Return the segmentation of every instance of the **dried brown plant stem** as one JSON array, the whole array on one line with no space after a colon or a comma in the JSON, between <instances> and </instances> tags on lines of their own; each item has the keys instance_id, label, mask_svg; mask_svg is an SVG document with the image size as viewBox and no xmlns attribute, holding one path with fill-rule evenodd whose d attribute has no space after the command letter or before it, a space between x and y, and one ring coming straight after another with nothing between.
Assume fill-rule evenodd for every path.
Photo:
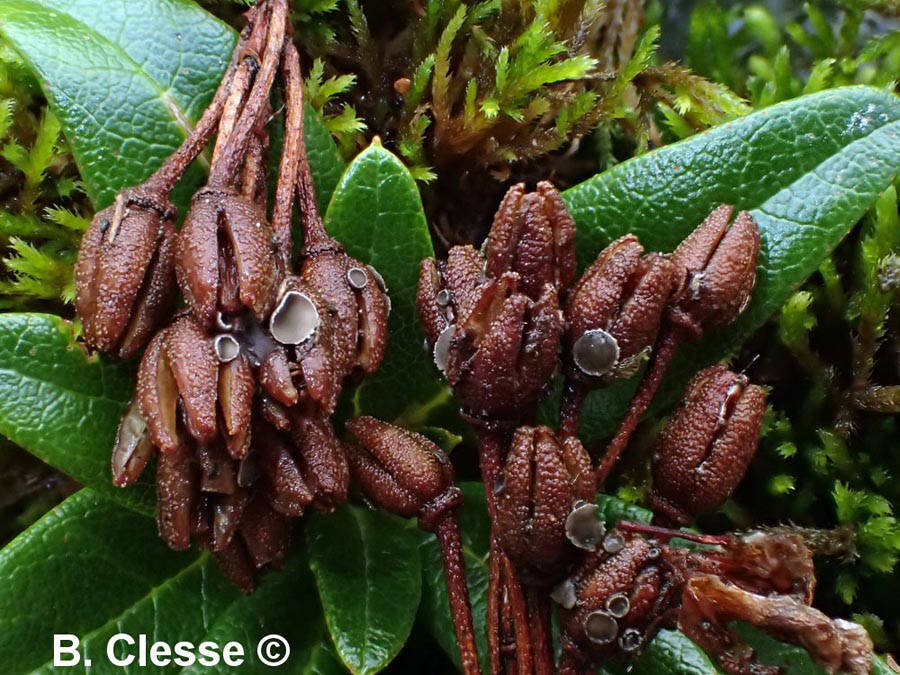
<instances>
[{"instance_id":1,"label":"dried brown plant stem","mask_svg":"<svg viewBox=\"0 0 900 675\"><path fill-rule=\"evenodd\" d=\"M235 51L237 60L231 88L223 109L217 132L216 143L213 150L212 163L217 163L230 139L235 125L244 105L248 91L260 66L261 55L264 50L269 24L269 14L261 4L254 5L251 11L254 15L252 21L248 15L248 24L245 29L246 37Z\"/></svg>"},{"instance_id":2,"label":"dried brown plant stem","mask_svg":"<svg viewBox=\"0 0 900 675\"><path fill-rule=\"evenodd\" d=\"M288 12L285 0L267 0L264 5L269 11L269 22L264 51L259 70L248 95L242 111L235 125L231 136L211 170L208 182L209 186L227 186L233 183L246 153L251 136L256 128L259 118L268 107L271 89L280 63L286 30Z\"/></svg>"},{"instance_id":3,"label":"dried brown plant stem","mask_svg":"<svg viewBox=\"0 0 900 675\"><path fill-rule=\"evenodd\" d=\"M440 544L444 566L449 601L464 675L480 675L480 670L472 613L466 581L465 564L457 518L453 512L440 519L434 530Z\"/></svg>"},{"instance_id":4,"label":"dried brown plant stem","mask_svg":"<svg viewBox=\"0 0 900 675\"><path fill-rule=\"evenodd\" d=\"M218 129L225 108L235 82L246 47L255 26L257 8L253 7L248 14L248 26L244 29L232 55L231 61L211 102L185 140L177 150L167 158L145 184L147 188L168 193L181 178L191 164L204 149Z\"/></svg>"},{"instance_id":5,"label":"dried brown plant stem","mask_svg":"<svg viewBox=\"0 0 900 675\"><path fill-rule=\"evenodd\" d=\"M267 193L267 161L269 145L269 138L265 123L267 118L263 116L258 121L255 129L249 140L247 152L241 172L241 194L249 200L256 202L265 208Z\"/></svg>"},{"instance_id":6,"label":"dried brown plant stem","mask_svg":"<svg viewBox=\"0 0 900 675\"><path fill-rule=\"evenodd\" d=\"M528 586L526 590L526 598L529 616L529 623L532 631L531 635L534 663L534 675L554 675L554 661L550 601L547 588Z\"/></svg>"},{"instance_id":7,"label":"dried brown plant stem","mask_svg":"<svg viewBox=\"0 0 900 675\"><path fill-rule=\"evenodd\" d=\"M530 675L533 671L532 647L527 604L524 592L516 577L513 567L498 543L496 533L492 531L490 549L490 568L488 598L488 640L492 675L503 673L516 673L520 675ZM505 428L474 425L478 440L480 464L491 522L496 520L496 497L494 491L503 466L503 456L509 443L509 433ZM512 641L512 649L506 645L507 639Z\"/></svg>"},{"instance_id":8,"label":"dried brown plant stem","mask_svg":"<svg viewBox=\"0 0 900 675\"><path fill-rule=\"evenodd\" d=\"M272 228L278 248L279 263L286 272L290 267L292 244L291 224L294 194L300 163L301 152L305 156L305 147L303 136L304 104L299 55L289 37L285 42L282 66L282 80L286 107L285 120L285 134L283 151L280 163L272 217Z\"/></svg>"},{"instance_id":9,"label":"dried brown plant stem","mask_svg":"<svg viewBox=\"0 0 900 675\"><path fill-rule=\"evenodd\" d=\"M578 382L567 379L563 395L560 411L560 437L578 437L578 433L581 415L585 400L588 392L586 387Z\"/></svg>"},{"instance_id":10,"label":"dried brown plant stem","mask_svg":"<svg viewBox=\"0 0 900 675\"><path fill-rule=\"evenodd\" d=\"M306 149L305 143L300 143L298 150L297 175L297 197L304 234L303 254L308 255L322 249L336 249L343 250L339 243L330 237L325 230L318 208L314 183ZM304 106L302 104L299 108L299 135L303 137L305 114Z\"/></svg>"},{"instance_id":11,"label":"dried brown plant stem","mask_svg":"<svg viewBox=\"0 0 900 675\"><path fill-rule=\"evenodd\" d=\"M608 445L596 471L596 484L598 490L602 490L605 482L625 448L656 393L664 375L682 340L680 328L671 322L666 322L655 347L649 364L637 391L631 401L628 410L615 435Z\"/></svg>"}]
</instances>

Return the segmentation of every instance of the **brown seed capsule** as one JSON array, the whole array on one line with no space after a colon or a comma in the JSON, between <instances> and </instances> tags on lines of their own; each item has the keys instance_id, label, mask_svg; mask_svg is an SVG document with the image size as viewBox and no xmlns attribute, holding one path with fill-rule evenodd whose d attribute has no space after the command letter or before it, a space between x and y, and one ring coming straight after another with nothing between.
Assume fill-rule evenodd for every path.
<instances>
[{"instance_id":1,"label":"brown seed capsule","mask_svg":"<svg viewBox=\"0 0 900 675\"><path fill-rule=\"evenodd\" d=\"M637 426L640 419L649 406L675 353L683 341L700 339L706 330L725 325L746 309L756 278L756 267L760 250L760 233L757 225L748 212L741 212L729 229L728 224L732 211L731 206L720 206L681 243L671 257L676 287L649 365L628 410L596 471L598 487L602 487ZM567 413L567 419L574 419L578 415Z\"/></svg>"},{"instance_id":2,"label":"brown seed capsule","mask_svg":"<svg viewBox=\"0 0 900 675\"><path fill-rule=\"evenodd\" d=\"M314 496L311 507L324 512L330 512L338 505L346 500L349 486L349 470L346 446L336 437L330 418L317 411L293 409L291 420L291 435L297 450L297 460L307 484Z\"/></svg>"},{"instance_id":3,"label":"brown seed capsule","mask_svg":"<svg viewBox=\"0 0 900 675\"><path fill-rule=\"evenodd\" d=\"M370 417L358 417L347 421L347 430L358 440L362 447L349 445L349 459L353 474L373 502L392 513L406 517L418 516L427 505L440 497L453 486L453 470L448 458L435 444L423 436Z\"/></svg>"},{"instance_id":4,"label":"brown seed capsule","mask_svg":"<svg viewBox=\"0 0 900 675\"><path fill-rule=\"evenodd\" d=\"M556 370L562 324L555 287L547 285L538 300L534 301L518 291L519 277L514 273L506 273L498 279L488 279L469 287L461 285L471 279L471 256L464 250L456 254L452 252L442 272L432 260L425 260L420 270L419 307L436 363L443 371L455 395L470 415L504 419L515 418L532 409L544 393ZM449 297L446 303L441 300L445 291Z\"/></svg>"},{"instance_id":5,"label":"brown seed capsule","mask_svg":"<svg viewBox=\"0 0 900 675\"><path fill-rule=\"evenodd\" d=\"M643 255L643 248L634 235L627 235L611 244L601 252L572 290L565 311L567 324L566 345L571 354L570 375L582 381L593 384L632 373L641 357L649 352L655 342L664 311L668 305L674 284L671 262L666 258L654 253Z\"/></svg>"},{"instance_id":6,"label":"brown seed capsule","mask_svg":"<svg viewBox=\"0 0 900 675\"><path fill-rule=\"evenodd\" d=\"M570 537L580 534L567 531L568 520L579 500L592 500L594 495L594 480L590 459L580 442L572 437L559 440L549 427L521 427L514 434L504 473L496 490L497 508L495 527L501 547L528 582L553 583L565 572L574 552ZM591 524L587 521L574 526L576 530L583 530ZM602 526L594 516L595 533Z\"/></svg>"},{"instance_id":7,"label":"brown seed capsule","mask_svg":"<svg viewBox=\"0 0 900 675\"><path fill-rule=\"evenodd\" d=\"M168 328L158 333L145 352L139 369L137 393L142 415L146 420L154 444L165 452L173 449L177 445L178 409L180 400L185 427L196 441L210 441L218 432L216 411L219 362L216 357L213 342L190 315L182 315Z\"/></svg>"},{"instance_id":8,"label":"brown seed capsule","mask_svg":"<svg viewBox=\"0 0 900 675\"><path fill-rule=\"evenodd\" d=\"M497 212L485 248L485 272L488 277L498 278L506 272L516 272L521 280L520 291L536 302L547 285L553 285L563 295L574 280L576 271L575 248L575 224L567 210L557 189L550 182L542 181L537 186L537 192L526 193L524 184L515 185L508 191Z\"/></svg>"},{"instance_id":9,"label":"brown seed capsule","mask_svg":"<svg viewBox=\"0 0 900 675\"><path fill-rule=\"evenodd\" d=\"M83 238L75 268L76 312L82 321L84 339L91 348L114 353L123 358L133 356L147 343L154 331L169 315L174 305L176 293L174 270L175 209L163 193L140 186L125 190L118 195L113 205L97 213Z\"/></svg>"},{"instance_id":10,"label":"brown seed capsule","mask_svg":"<svg viewBox=\"0 0 900 675\"><path fill-rule=\"evenodd\" d=\"M219 315L236 315L245 307L249 308L260 321L266 318L274 305L275 292L280 282L272 238L272 231L265 214L255 203L229 189L207 187L196 193L182 228L178 233L175 258L178 281L187 302L197 320L206 327L212 327Z\"/></svg>"},{"instance_id":11,"label":"brown seed capsule","mask_svg":"<svg viewBox=\"0 0 900 675\"><path fill-rule=\"evenodd\" d=\"M717 364L697 374L688 385L682 406L671 418L659 437L653 457L653 483L652 502L654 510L665 515L675 524L688 524L698 515L719 508L742 479L756 451L766 403L765 391L761 387L749 384L746 377Z\"/></svg>"},{"instance_id":12,"label":"brown seed capsule","mask_svg":"<svg viewBox=\"0 0 900 675\"><path fill-rule=\"evenodd\" d=\"M552 597L559 604L563 644L592 664L617 654L634 655L652 637L658 625L658 619L666 609L664 591L670 582L658 546L638 536L613 530L606 535L595 553L584 559L571 576L554 590Z\"/></svg>"},{"instance_id":13,"label":"brown seed capsule","mask_svg":"<svg viewBox=\"0 0 900 675\"><path fill-rule=\"evenodd\" d=\"M733 207L724 204L712 212L678 247L672 255L672 264L680 279L675 295L677 314L681 322L701 333L708 329L728 324L747 307L756 279L756 269L760 248L760 235L758 226L748 212L742 210L729 227Z\"/></svg>"},{"instance_id":14,"label":"brown seed capsule","mask_svg":"<svg viewBox=\"0 0 900 675\"><path fill-rule=\"evenodd\" d=\"M275 339L293 350L307 393L328 415L334 411L344 378L356 371L371 373L379 367L385 352L390 301L380 277L375 270L348 256L341 250L321 250L305 261L299 275L287 277L280 290L276 307L270 319L270 332ZM282 391L268 390L270 394L283 402L294 394L288 389ZM267 373L277 379L276 370ZM278 372L285 373L282 366Z\"/></svg>"}]
</instances>

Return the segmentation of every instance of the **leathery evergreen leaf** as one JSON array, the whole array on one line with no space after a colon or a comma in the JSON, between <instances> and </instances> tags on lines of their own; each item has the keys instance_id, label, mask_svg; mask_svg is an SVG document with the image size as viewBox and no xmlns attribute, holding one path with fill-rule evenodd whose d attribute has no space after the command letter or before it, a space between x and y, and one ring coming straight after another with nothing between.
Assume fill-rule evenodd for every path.
<instances>
[{"instance_id":1,"label":"leathery evergreen leaf","mask_svg":"<svg viewBox=\"0 0 900 675\"><path fill-rule=\"evenodd\" d=\"M135 366L111 361L101 356L88 356L84 349L74 343L73 327L70 323L52 315L7 313L0 315L0 433L38 457L86 485L96 486L99 491L147 514L152 514L152 487L146 478L126 490L112 487L110 473L110 455L119 421L133 393Z\"/></svg>"},{"instance_id":2,"label":"leathery evergreen leaf","mask_svg":"<svg viewBox=\"0 0 900 675\"><path fill-rule=\"evenodd\" d=\"M421 596L421 569L418 545L419 539L414 524L380 512L345 504L329 515L317 514L310 516L305 529L311 568L318 587L327 625L340 658L354 675L368 675L382 670L399 652L410 633Z\"/></svg>"},{"instance_id":3,"label":"leathery evergreen leaf","mask_svg":"<svg viewBox=\"0 0 900 675\"><path fill-rule=\"evenodd\" d=\"M671 401L692 373L726 356L780 307L792 292L815 271L820 263L900 172L900 99L885 91L867 87L847 87L802 97L766 109L624 163L564 192L564 197L578 225L579 262L586 266L607 243L629 232L638 235L647 250L669 252L715 207L726 202L751 212L762 232L762 251L758 279L750 307L737 322L696 345L681 349L657 403ZM583 440L590 445L611 434L624 412L637 381L637 377L589 396L581 430Z\"/></svg>"},{"instance_id":4,"label":"leathery evergreen leaf","mask_svg":"<svg viewBox=\"0 0 900 675\"><path fill-rule=\"evenodd\" d=\"M106 653L109 639L119 633L174 645L182 640L193 643L197 663L156 666L149 662L140 671L160 675L176 672L198 674L236 672L223 660L225 645L234 641L233 657L243 659L238 671L252 675L277 672L306 673L342 673L323 638L321 615L303 551L295 551L281 572L265 575L254 595L244 596L223 579L210 555L169 551L156 534L154 520L120 507L91 489L83 489L56 508L0 552L0 576L6 580L0 589L0 651L4 656L4 673L11 674L69 672L103 675L122 672L122 666L111 663ZM257 643L270 633L285 637L292 651L280 671L263 664L257 656ZM54 634L71 634L79 638L80 666L53 668ZM219 663L201 662L196 646L207 640L219 645ZM118 660L134 656L133 668L138 665L138 646L119 641L112 650Z\"/></svg>"},{"instance_id":5,"label":"leathery evergreen leaf","mask_svg":"<svg viewBox=\"0 0 900 675\"><path fill-rule=\"evenodd\" d=\"M98 210L109 204L120 189L143 181L183 140L209 101L229 60L236 38L234 31L188 0L131 0L126 3L106 3L99 0L6 0L0 7L0 33L21 54L36 73L70 143L88 193ZM196 166L190 183L196 186L203 172Z\"/></svg>"}]
</instances>

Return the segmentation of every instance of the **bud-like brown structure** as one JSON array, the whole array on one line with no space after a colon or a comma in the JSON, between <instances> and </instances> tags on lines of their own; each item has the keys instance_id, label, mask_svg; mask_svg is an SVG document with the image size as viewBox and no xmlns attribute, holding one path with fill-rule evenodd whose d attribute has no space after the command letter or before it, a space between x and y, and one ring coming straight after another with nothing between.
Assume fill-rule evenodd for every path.
<instances>
[{"instance_id":1,"label":"bud-like brown structure","mask_svg":"<svg viewBox=\"0 0 900 675\"><path fill-rule=\"evenodd\" d=\"M521 427L514 434L504 473L495 489L497 509L494 523L501 547L528 583L553 584L565 572L574 552L572 541L579 534L569 530L581 526L567 521L578 503L592 501L594 496L594 478L589 456L578 439L571 437L559 439L549 427ZM601 524L593 517L595 528Z\"/></svg>"},{"instance_id":2,"label":"bud-like brown structure","mask_svg":"<svg viewBox=\"0 0 900 675\"><path fill-rule=\"evenodd\" d=\"M285 359L277 352L271 360L263 363L262 381L268 393L286 406L296 401L301 383L307 395L327 414L333 413L345 378L355 372L372 372L379 367L385 352L390 301L380 277L374 269L359 262L342 253L329 253L306 260L299 275L287 276L279 291L277 303L269 321L269 333L284 349ZM295 374L298 379L297 387L291 382Z\"/></svg>"},{"instance_id":3,"label":"bud-like brown structure","mask_svg":"<svg viewBox=\"0 0 900 675\"><path fill-rule=\"evenodd\" d=\"M749 384L746 377L718 365L703 370L692 379L687 388L682 405L669 421L659 437L653 457L653 482L652 503L655 511L665 515L672 523L687 524L700 514L711 511L721 506L742 479L756 451L766 403L765 391L761 387Z\"/></svg>"},{"instance_id":4,"label":"bud-like brown structure","mask_svg":"<svg viewBox=\"0 0 900 675\"><path fill-rule=\"evenodd\" d=\"M663 560L663 549L655 543L638 536L612 529L602 541L595 552L583 560L570 577L554 590L552 597L559 604L563 647L569 653L577 654L583 663L597 663L618 654L634 655L653 637L658 621L674 598L662 593L670 585L669 572Z\"/></svg>"},{"instance_id":5,"label":"bud-like brown structure","mask_svg":"<svg viewBox=\"0 0 900 675\"><path fill-rule=\"evenodd\" d=\"M448 458L438 446L423 436L370 417L357 417L347 422L347 428L363 447L351 446L349 457L353 474L371 500L379 506L391 512L404 517L425 516L436 502L451 502L454 507L460 502L459 490L453 487L453 469Z\"/></svg>"},{"instance_id":6,"label":"bud-like brown structure","mask_svg":"<svg viewBox=\"0 0 900 675\"><path fill-rule=\"evenodd\" d=\"M760 249L760 235L758 226L748 212L742 210L730 225L733 206L723 205L714 210L678 247L671 256L676 275L681 275L675 293L675 319L699 336L706 330L728 324L745 309L749 302L756 278L756 270Z\"/></svg>"},{"instance_id":7,"label":"bud-like brown structure","mask_svg":"<svg viewBox=\"0 0 900 675\"><path fill-rule=\"evenodd\" d=\"M567 330L565 342L571 358L568 370L570 376L589 384L597 384L634 371L641 357L649 353L656 339L664 311L668 305L675 281L671 261L656 253L644 255L642 246L634 235L627 235L612 243L600 253L572 290L565 309Z\"/></svg>"},{"instance_id":8,"label":"bud-like brown structure","mask_svg":"<svg viewBox=\"0 0 900 675\"><path fill-rule=\"evenodd\" d=\"M82 322L84 339L91 348L113 353L123 358L133 356L146 344L160 324L168 318L174 305L176 290L174 268L175 208L161 191L140 186L125 190L118 195L112 205L96 214L83 238L75 268L76 311Z\"/></svg>"},{"instance_id":9,"label":"bud-like brown structure","mask_svg":"<svg viewBox=\"0 0 900 675\"><path fill-rule=\"evenodd\" d=\"M455 395L470 415L498 419L514 419L533 408L544 392L556 370L558 359L557 352L562 326L555 286L546 285L537 302L519 291L519 275L509 271L497 279L481 279L482 260L472 247L454 247L446 263L439 264L430 259L423 261L420 271L418 304L429 344L433 347L435 363L444 373Z\"/></svg>"},{"instance_id":10,"label":"bud-like brown structure","mask_svg":"<svg viewBox=\"0 0 900 675\"><path fill-rule=\"evenodd\" d=\"M213 326L218 316L235 316L246 308L262 321L272 309L279 280L271 228L262 209L255 203L231 189L208 187L197 192L192 199L191 208L178 235L176 250L176 269L179 285L194 316L203 326Z\"/></svg>"},{"instance_id":11,"label":"bud-like brown structure","mask_svg":"<svg viewBox=\"0 0 900 675\"><path fill-rule=\"evenodd\" d=\"M521 279L520 290L534 301L538 300L546 285L553 285L563 296L574 279L576 272L575 245L575 224L558 191L550 182L541 181L534 192L526 194L524 184L518 184L509 189L496 214L485 247L485 274L491 278L498 278L506 272L516 272Z\"/></svg>"},{"instance_id":12,"label":"bud-like brown structure","mask_svg":"<svg viewBox=\"0 0 900 675\"><path fill-rule=\"evenodd\" d=\"M181 418L191 437L197 441L209 441L217 434L217 416L216 411L218 372L219 363L216 357L214 345L201 326L189 315L182 315L168 328L158 333L145 352L139 369L137 395L143 417L146 419L151 439L163 452L173 451L179 444L179 429Z\"/></svg>"}]
</instances>

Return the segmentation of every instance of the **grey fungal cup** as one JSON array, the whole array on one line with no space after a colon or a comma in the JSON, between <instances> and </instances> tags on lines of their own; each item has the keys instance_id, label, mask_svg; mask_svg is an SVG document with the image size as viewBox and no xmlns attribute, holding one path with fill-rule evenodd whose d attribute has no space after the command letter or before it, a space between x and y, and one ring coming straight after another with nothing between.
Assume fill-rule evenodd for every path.
<instances>
[{"instance_id":1,"label":"grey fungal cup","mask_svg":"<svg viewBox=\"0 0 900 675\"><path fill-rule=\"evenodd\" d=\"M442 332L435 343L433 353L434 361L437 367L442 373L446 372L447 365L448 361L450 344L458 329L455 324L451 324Z\"/></svg>"},{"instance_id":2,"label":"grey fungal cup","mask_svg":"<svg viewBox=\"0 0 900 675\"><path fill-rule=\"evenodd\" d=\"M237 340L231 334L220 334L215 338L214 345L217 358L222 363L227 363L234 360L240 354L240 346Z\"/></svg>"},{"instance_id":3,"label":"grey fungal cup","mask_svg":"<svg viewBox=\"0 0 900 675\"><path fill-rule=\"evenodd\" d=\"M598 377L605 375L612 371L619 362L620 352L617 340L607 331L600 329L593 329L585 332L573 345L572 356L576 366L584 373L589 376Z\"/></svg>"},{"instance_id":4,"label":"grey fungal cup","mask_svg":"<svg viewBox=\"0 0 900 675\"><path fill-rule=\"evenodd\" d=\"M585 635L592 641L598 644L607 644L615 640L618 634L618 623L611 615L603 611L598 610L588 614L584 621L584 627Z\"/></svg>"},{"instance_id":5,"label":"grey fungal cup","mask_svg":"<svg viewBox=\"0 0 900 675\"><path fill-rule=\"evenodd\" d=\"M583 501L578 501L566 519L565 526L566 537L574 545L579 548L591 551L596 550L598 543L606 532L605 526L598 518L599 506Z\"/></svg>"},{"instance_id":6,"label":"grey fungal cup","mask_svg":"<svg viewBox=\"0 0 900 675\"><path fill-rule=\"evenodd\" d=\"M367 285L369 278L366 270L358 267L353 267L348 270L347 275L348 282L353 289L361 290Z\"/></svg>"},{"instance_id":7,"label":"grey fungal cup","mask_svg":"<svg viewBox=\"0 0 900 675\"><path fill-rule=\"evenodd\" d=\"M290 345L298 345L312 337L320 322L320 316L312 300L306 295L298 291L292 290L284 294L273 313L270 322L270 331L274 339L283 344Z\"/></svg>"}]
</instances>

